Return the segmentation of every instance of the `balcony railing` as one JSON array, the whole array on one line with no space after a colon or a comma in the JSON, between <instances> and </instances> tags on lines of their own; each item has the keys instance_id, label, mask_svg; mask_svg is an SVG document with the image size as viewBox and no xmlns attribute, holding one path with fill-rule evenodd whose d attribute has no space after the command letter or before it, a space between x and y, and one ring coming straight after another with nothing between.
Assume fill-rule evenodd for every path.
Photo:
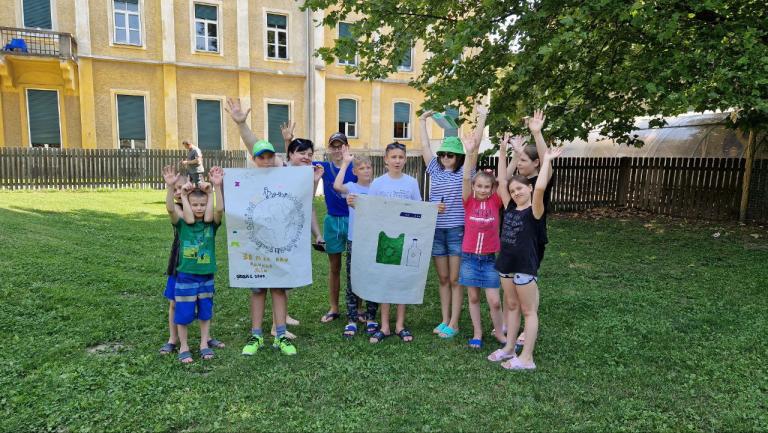
<instances>
[{"instance_id":1,"label":"balcony railing","mask_svg":"<svg viewBox=\"0 0 768 433\"><path fill-rule=\"evenodd\" d=\"M30 56L57 57L61 59L76 59L77 52L77 45L75 39L71 34L38 29L31 29L4 27L0 27L0 54L8 54Z\"/></svg>"}]
</instances>

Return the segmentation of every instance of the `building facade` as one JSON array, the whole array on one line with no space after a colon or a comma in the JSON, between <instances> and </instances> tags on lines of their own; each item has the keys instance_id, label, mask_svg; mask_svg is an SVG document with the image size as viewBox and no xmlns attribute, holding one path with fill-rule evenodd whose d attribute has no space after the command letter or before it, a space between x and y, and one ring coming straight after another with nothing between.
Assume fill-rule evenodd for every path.
<instances>
[{"instance_id":1,"label":"building facade","mask_svg":"<svg viewBox=\"0 0 768 433\"><path fill-rule=\"evenodd\" d=\"M405 143L410 150L421 149L416 113L425 98L406 83L418 74L425 55L417 43L396 73L384 80L362 82L345 71L345 64L354 64L358 59L339 59L328 65L312 55L317 47L332 45L335 39L348 36L350 23L341 23L335 28L317 26L323 16L323 11L301 11L299 1L281 0L0 0L0 100L0 147L25 147L178 149L182 140L194 141L204 149L242 149L237 129L224 110L227 96L239 97L243 105L252 109L248 122L255 134L283 147L279 127L284 121L296 122L295 136L310 138L322 147L328 136L340 130L349 136L352 148L378 150L395 140ZM431 138L442 139L443 131L430 122Z\"/></svg>"}]
</instances>

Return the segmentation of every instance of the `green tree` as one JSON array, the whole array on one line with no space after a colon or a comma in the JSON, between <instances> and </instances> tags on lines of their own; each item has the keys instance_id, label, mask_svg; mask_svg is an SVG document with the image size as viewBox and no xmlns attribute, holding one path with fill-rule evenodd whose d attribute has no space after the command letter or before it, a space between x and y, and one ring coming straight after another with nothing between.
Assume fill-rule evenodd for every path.
<instances>
[{"instance_id":1,"label":"green tree","mask_svg":"<svg viewBox=\"0 0 768 433\"><path fill-rule=\"evenodd\" d=\"M768 125L768 11L764 0L634 0L541 0L537 1L515 0L307 0L304 7L327 10L322 23L331 26L352 16L366 16L353 27L353 37L337 41L335 46L317 50L326 61L356 53L361 61L353 70L363 79L381 79L394 72L409 46L418 40L430 54L411 85L426 93L425 109L438 109L454 103L469 109L479 95L492 94L490 125L493 130L521 131L520 119L537 107L544 107L549 120L546 133L551 140L586 139L591 129L626 145L643 145L631 132L636 116L652 116L651 127L663 126L665 117L692 111L721 110L734 112L725 122L739 131L745 142L747 164L741 216L743 220L755 147L765 144Z\"/></svg>"}]
</instances>

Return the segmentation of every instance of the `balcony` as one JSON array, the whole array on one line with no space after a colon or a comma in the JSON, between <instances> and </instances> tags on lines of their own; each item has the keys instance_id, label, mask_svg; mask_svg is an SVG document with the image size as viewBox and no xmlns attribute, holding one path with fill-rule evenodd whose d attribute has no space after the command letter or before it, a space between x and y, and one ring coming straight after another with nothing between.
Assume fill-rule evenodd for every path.
<instances>
[{"instance_id":1,"label":"balcony","mask_svg":"<svg viewBox=\"0 0 768 433\"><path fill-rule=\"evenodd\" d=\"M64 60L76 60L76 55L77 45L72 35L68 33L55 32L47 30L0 27L0 43L3 45L1 55L27 56L55 57Z\"/></svg>"},{"instance_id":2,"label":"balcony","mask_svg":"<svg viewBox=\"0 0 768 433\"><path fill-rule=\"evenodd\" d=\"M22 88L34 86L43 86L63 88L70 96L77 93L77 44L72 34L39 29L0 27L0 90L7 91L16 91Z\"/></svg>"}]
</instances>

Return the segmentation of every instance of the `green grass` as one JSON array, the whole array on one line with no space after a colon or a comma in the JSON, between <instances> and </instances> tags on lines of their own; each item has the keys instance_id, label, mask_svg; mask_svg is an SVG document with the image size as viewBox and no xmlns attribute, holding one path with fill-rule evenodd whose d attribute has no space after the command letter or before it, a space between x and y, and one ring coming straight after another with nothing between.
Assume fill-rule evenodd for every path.
<instances>
[{"instance_id":1,"label":"green grass","mask_svg":"<svg viewBox=\"0 0 768 433\"><path fill-rule=\"evenodd\" d=\"M723 224L690 224L677 220L609 220L550 218L550 245L541 272L541 334L536 353L537 373L510 373L484 359L495 347L488 342L481 353L464 348L471 328L465 308L459 338L444 342L430 334L440 317L435 274L430 275L424 305L409 308L409 324L417 339L407 346L394 337L375 347L361 337L347 342L340 337L344 320L321 326L317 321L327 308L325 256L314 253L314 286L296 290L290 300L290 312L303 323L295 329L299 356L288 358L271 351L247 359L239 354L249 329L247 291L228 288L224 236L220 236L214 335L229 344L211 361L185 366L156 352L167 336L164 272L172 232L163 210L163 191L55 192L0 192L0 241L8 260L0 269L0 389L0 431L423 431L725 431L768 430L767 390L768 280L768 235L764 228ZM90 353L87 349L100 344L123 344L118 352Z\"/></svg>"}]
</instances>

